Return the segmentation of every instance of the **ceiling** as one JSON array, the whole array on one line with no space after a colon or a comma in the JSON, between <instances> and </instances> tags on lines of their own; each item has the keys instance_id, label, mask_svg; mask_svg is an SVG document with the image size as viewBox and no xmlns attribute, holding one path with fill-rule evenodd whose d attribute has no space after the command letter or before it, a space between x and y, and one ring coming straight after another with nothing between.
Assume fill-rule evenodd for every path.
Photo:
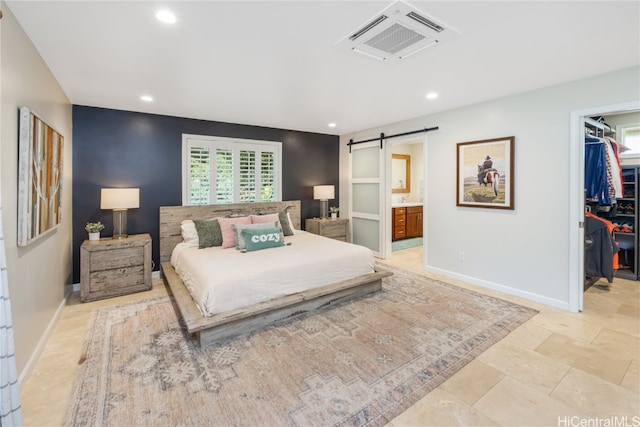
<instances>
[{"instance_id":1,"label":"ceiling","mask_svg":"<svg viewBox=\"0 0 640 427\"><path fill-rule=\"evenodd\" d=\"M332 134L345 134L504 96L574 80L640 64L640 1L587 1L411 1L407 3L459 32L459 36L395 63L385 62L334 47L339 40L356 30L393 2L387 1L10 1L6 2L73 104ZM171 10L178 19L170 26L155 19L155 13L162 8ZM153 96L153 103L139 100L142 94ZM438 92L437 99L426 99L427 92Z\"/></svg>"}]
</instances>

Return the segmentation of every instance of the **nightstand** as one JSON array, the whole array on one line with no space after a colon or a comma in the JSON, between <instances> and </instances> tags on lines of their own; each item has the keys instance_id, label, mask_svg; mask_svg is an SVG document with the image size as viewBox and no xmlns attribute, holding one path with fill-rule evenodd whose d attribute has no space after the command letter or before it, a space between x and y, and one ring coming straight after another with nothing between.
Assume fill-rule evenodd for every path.
<instances>
[{"instance_id":1,"label":"nightstand","mask_svg":"<svg viewBox=\"0 0 640 427\"><path fill-rule=\"evenodd\" d=\"M349 242L349 218L338 218L334 219L330 218L314 218L312 219L306 219L305 224L305 231L342 241Z\"/></svg>"},{"instance_id":2,"label":"nightstand","mask_svg":"<svg viewBox=\"0 0 640 427\"><path fill-rule=\"evenodd\" d=\"M104 238L96 241L85 240L80 249L81 277L81 301L85 302L118 296L151 289L152 285L151 278L151 261L152 241L149 234L140 234L121 239Z\"/></svg>"}]
</instances>

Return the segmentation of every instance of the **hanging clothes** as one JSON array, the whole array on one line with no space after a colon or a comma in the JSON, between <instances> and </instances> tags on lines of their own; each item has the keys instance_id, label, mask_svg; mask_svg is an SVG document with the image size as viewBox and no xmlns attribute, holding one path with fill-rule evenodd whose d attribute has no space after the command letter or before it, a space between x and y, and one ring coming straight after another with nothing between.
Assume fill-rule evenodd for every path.
<instances>
[{"instance_id":1,"label":"hanging clothes","mask_svg":"<svg viewBox=\"0 0 640 427\"><path fill-rule=\"evenodd\" d=\"M586 196L588 200L596 201L601 205L610 205L615 203L617 198L623 198L622 171L619 156L617 149L617 144L606 139L595 137L585 137L585 182Z\"/></svg>"},{"instance_id":2,"label":"hanging clothes","mask_svg":"<svg viewBox=\"0 0 640 427\"><path fill-rule=\"evenodd\" d=\"M596 201L602 205L607 205L611 204L611 200L609 196L608 181L607 183L606 149L603 142L598 138L587 137L585 147L585 187L587 199Z\"/></svg>"},{"instance_id":3,"label":"hanging clothes","mask_svg":"<svg viewBox=\"0 0 640 427\"><path fill-rule=\"evenodd\" d=\"M624 181L622 171L622 164L620 158L620 154L621 150L620 145L616 140L609 136L605 136L604 140L608 141L613 149L615 157L615 161L619 168L620 182L622 186L622 194L624 191ZM619 197L625 197L624 194Z\"/></svg>"},{"instance_id":4,"label":"hanging clothes","mask_svg":"<svg viewBox=\"0 0 640 427\"><path fill-rule=\"evenodd\" d=\"M621 168L619 158L615 155L615 151L613 145L609 140L605 140L606 157L607 179L609 187L609 195L611 199L617 199L623 197L621 173Z\"/></svg>"},{"instance_id":5,"label":"hanging clothes","mask_svg":"<svg viewBox=\"0 0 640 427\"><path fill-rule=\"evenodd\" d=\"M615 271L619 268L618 257L618 245L614 238L614 224L587 211L585 214L586 223L585 238L585 252L586 274L590 276L601 277L606 278L609 283L612 283Z\"/></svg>"}]
</instances>

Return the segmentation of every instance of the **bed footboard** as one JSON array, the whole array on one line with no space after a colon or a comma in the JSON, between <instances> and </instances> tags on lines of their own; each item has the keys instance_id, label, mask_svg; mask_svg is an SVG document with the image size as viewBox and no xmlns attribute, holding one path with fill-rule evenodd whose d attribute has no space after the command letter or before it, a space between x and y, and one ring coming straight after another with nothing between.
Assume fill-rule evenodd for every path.
<instances>
[{"instance_id":1,"label":"bed footboard","mask_svg":"<svg viewBox=\"0 0 640 427\"><path fill-rule=\"evenodd\" d=\"M207 317L202 315L182 281L178 276L169 262L162 262L161 269L163 277L173 295L175 302L189 333L194 334L201 346L205 347L222 339L243 334L269 325L280 320L297 315L326 306L341 303L380 290L382 286L382 278L393 275L390 271L380 270L352 279L298 293L229 312Z\"/></svg>"}]
</instances>

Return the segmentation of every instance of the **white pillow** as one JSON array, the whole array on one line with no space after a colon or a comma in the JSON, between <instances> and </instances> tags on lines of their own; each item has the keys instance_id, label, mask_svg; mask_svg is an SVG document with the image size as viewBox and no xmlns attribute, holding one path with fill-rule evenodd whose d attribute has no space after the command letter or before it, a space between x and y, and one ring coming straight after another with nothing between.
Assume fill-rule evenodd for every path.
<instances>
[{"instance_id":1,"label":"white pillow","mask_svg":"<svg viewBox=\"0 0 640 427\"><path fill-rule=\"evenodd\" d=\"M199 240L196 228L194 222L191 220L183 220L181 223L181 231L183 242L189 246L194 246L199 247Z\"/></svg>"}]
</instances>

